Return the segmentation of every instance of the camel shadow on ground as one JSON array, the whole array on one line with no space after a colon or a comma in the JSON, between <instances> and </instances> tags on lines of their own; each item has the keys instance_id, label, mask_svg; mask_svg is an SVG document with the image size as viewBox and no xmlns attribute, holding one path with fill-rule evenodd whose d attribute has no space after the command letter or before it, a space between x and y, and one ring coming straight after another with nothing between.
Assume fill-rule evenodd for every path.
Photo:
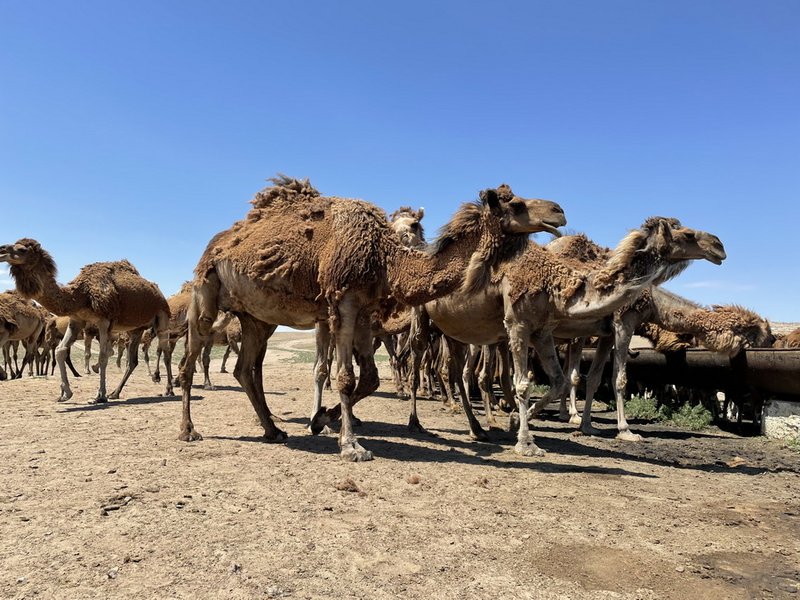
<instances>
[{"instance_id":1,"label":"camel shadow on ground","mask_svg":"<svg viewBox=\"0 0 800 600\"><path fill-rule=\"evenodd\" d=\"M616 467L601 467L588 465L560 464L536 458L528 460L497 460L490 457L491 452L472 452L456 449L452 443L447 449L433 448L406 443L402 441L374 438L365 435L359 437L366 448L371 451L377 460L386 459L412 463L455 463L473 465L492 465L502 468L534 470L545 473L566 474L582 473L613 476L626 476L656 479L655 475L635 472ZM292 449L313 454L330 455L332 460L338 460L339 449L336 436L321 436L304 435L289 437L283 444ZM263 437L247 436L206 436L206 439L225 440L240 442L265 443ZM496 452L506 452L507 448L499 448Z\"/></svg>"},{"instance_id":2,"label":"camel shadow on ground","mask_svg":"<svg viewBox=\"0 0 800 600\"><path fill-rule=\"evenodd\" d=\"M81 404L73 406L62 404L60 412L68 413L73 412L104 410L119 407L155 404L167 402L181 402L181 395L174 395L172 396L154 396L123 398L109 401L97 404ZM203 400L204 396L191 396L192 402Z\"/></svg>"}]
</instances>

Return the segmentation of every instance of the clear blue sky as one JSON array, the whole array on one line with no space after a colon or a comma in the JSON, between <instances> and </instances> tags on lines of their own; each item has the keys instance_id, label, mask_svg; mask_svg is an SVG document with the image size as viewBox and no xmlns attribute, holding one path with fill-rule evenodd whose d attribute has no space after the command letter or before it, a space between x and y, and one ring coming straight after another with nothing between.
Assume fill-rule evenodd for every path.
<instances>
[{"instance_id":1,"label":"clear blue sky","mask_svg":"<svg viewBox=\"0 0 800 600\"><path fill-rule=\"evenodd\" d=\"M556 199L565 209L571 231L584 231L600 243L611 246L650 215L676 216L688 225L718 234L730 255L724 265L695 264L668 287L703 303L741 303L776 321L800 320L798 263L800 227L800 2L771 0L450 2L68 1L0 0L0 244L34 236L54 255L65 283L86 263L128 258L169 296L188 278L209 238L246 214L252 194L277 172L308 178L325 194L365 198L391 211L403 203L425 207L429 239L462 201L473 199L480 189L508 182L519 195ZM7 270L2 270L0 288L10 287Z\"/></svg>"}]
</instances>

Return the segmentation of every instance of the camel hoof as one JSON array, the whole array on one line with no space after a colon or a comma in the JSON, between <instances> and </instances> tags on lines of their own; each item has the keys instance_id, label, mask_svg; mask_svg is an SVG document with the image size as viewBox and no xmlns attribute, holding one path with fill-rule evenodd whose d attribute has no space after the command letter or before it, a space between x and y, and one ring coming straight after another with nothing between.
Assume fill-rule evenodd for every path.
<instances>
[{"instance_id":1,"label":"camel hoof","mask_svg":"<svg viewBox=\"0 0 800 600\"><path fill-rule=\"evenodd\" d=\"M152 374L151 380L155 383L159 383L161 382L161 378L160 375L156 374L154 374L153 376Z\"/></svg>"},{"instance_id":2,"label":"camel hoof","mask_svg":"<svg viewBox=\"0 0 800 600\"><path fill-rule=\"evenodd\" d=\"M588 436L602 436L603 432L600 430L590 425L588 425L580 428L581 433Z\"/></svg>"},{"instance_id":3,"label":"camel hoof","mask_svg":"<svg viewBox=\"0 0 800 600\"><path fill-rule=\"evenodd\" d=\"M629 430L624 430L617 433L616 439L617 439L629 442L639 442L644 439L641 435L633 433Z\"/></svg>"},{"instance_id":4,"label":"camel hoof","mask_svg":"<svg viewBox=\"0 0 800 600\"><path fill-rule=\"evenodd\" d=\"M116 391L108 395L108 399L119 399L120 395L120 392Z\"/></svg>"},{"instance_id":5,"label":"camel hoof","mask_svg":"<svg viewBox=\"0 0 800 600\"><path fill-rule=\"evenodd\" d=\"M103 404L108 402L108 398L103 396L99 396L95 398L88 401L89 404Z\"/></svg>"},{"instance_id":6,"label":"camel hoof","mask_svg":"<svg viewBox=\"0 0 800 600\"><path fill-rule=\"evenodd\" d=\"M182 441L187 442L199 441L203 439L201 434L200 434L192 428L187 431L182 431L178 437L178 440Z\"/></svg>"},{"instance_id":7,"label":"camel hoof","mask_svg":"<svg viewBox=\"0 0 800 600\"><path fill-rule=\"evenodd\" d=\"M486 431L479 426L475 429L471 429L470 438L476 441L483 442L489 442L490 438Z\"/></svg>"},{"instance_id":8,"label":"camel hoof","mask_svg":"<svg viewBox=\"0 0 800 600\"><path fill-rule=\"evenodd\" d=\"M96 374L99 373L99 366L97 365L93 365L91 368L92 372Z\"/></svg>"},{"instance_id":9,"label":"camel hoof","mask_svg":"<svg viewBox=\"0 0 800 600\"><path fill-rule=\"evenodd\" d=\"M263 437L265 442L270 443L281 443L288 439L288 434L282 430L275 428L272 434L265 433Z\"/></svg>"},{"instance_id":10,"label":"camel hoof","mask_svg":"<svg viewBox=\"0 0 800 600\"><path fill-rule=\"evenodd\" d=\"M523 456L530 457L537 457L544 456L547 452L537 446L532 442L527 443L519 442L515 446L515 452Z\"/></svg>"},{"instance_id":11,"label":"camel hoof","mask_svg":"<svg viewBox=\"0 0 800 600\"><path fill-rule=\"evenodd\" d=\"M421 424L416 416L412 415L409 419L408 426L407 426L410 433L434 435L428 432Z\"/></svg>"},{"instance_id":12,"label":"camel hoof","mask_svg":"<svg viewBox=\"0 0 800 600\"><path fill-rule=\"evenodd\" d=\"M576 425L580 425L582 421L582 417L577 414L573 414L575 415L571 415L568 421L571 424Z\"/></svg>"},{"instance_id":13,"label":"camel hoof","mask_svg":"<svg viewBox=\"0 0 800 600\"><path fill-rule=\"evenodd\" d=\"M340 456L343 461L352 462L364 462L373 460L373 456L372 452L365 449L356 442L352 442L341 449Z\"/></svg>"},{"instance_id":14,"label":"camel hoof","mask_svg":"<svg viewBox=\"0 0 800 600\"><path fill-rule=\"evenodd\" d=\"M211 391L215 391L216 389L216 388L213 384L209 383L208 384L204 384L203 389Z\"/></svg>"},{"instance_id":15,"label":"camel hoof","mask_svg":"<svg viewBox=\"0 0 800 600\"><path fill-rule=\"evenodd\" d=\"M331 424L331 420L326 408L325 407L321 407L314 416L311 421L309 427L310 432L314 435L320 434L327 427Z\"/></svg>"}]
</instances>

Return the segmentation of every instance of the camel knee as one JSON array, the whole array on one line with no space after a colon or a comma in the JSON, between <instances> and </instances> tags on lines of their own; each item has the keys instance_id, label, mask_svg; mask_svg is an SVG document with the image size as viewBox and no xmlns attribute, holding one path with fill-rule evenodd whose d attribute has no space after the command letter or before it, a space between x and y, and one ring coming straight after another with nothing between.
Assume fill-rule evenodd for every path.
<instances>
[{"instance_id":1,"label":"camel knee","mask_svg":"<svg viewBox=\"0 0 800 600\"><path fill-rule=\"evenodd\" d=\"M354 374L352 370L343 370L338 373L337 378L337 389L342 395L351 396L355 388L356 382Z\"/></svg>"}]
</instances>

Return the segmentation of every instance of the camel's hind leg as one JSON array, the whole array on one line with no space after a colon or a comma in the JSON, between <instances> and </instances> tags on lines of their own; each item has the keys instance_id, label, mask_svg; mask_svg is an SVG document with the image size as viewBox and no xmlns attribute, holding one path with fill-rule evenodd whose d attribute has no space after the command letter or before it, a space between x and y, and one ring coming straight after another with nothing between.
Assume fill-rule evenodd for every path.
<instances>
[{"instance_id":1,"label":"camel's hind leg","mask_svg":"<svg viewBox=\"0 0 800 600\"><path fill-rule=\"evenodd\" d=\"M241 349L234 372L234 376L242 386L252 404L254 409L265 432L264 439L271 442L281 442L287 438L287 434L278 428L274 423L264 395L261 364L264 358L269 337L274 333L276 326L256 319L249 314L237 313L242 327L242 336ZM187 368L191 357L187 361Z\"/></svg>"},{"instance_id":2,"label":"camel's hind leg","mask_svg":"<svg viewBox=\"0 0 800 600\"><path fill-rule=\"evenodd\" d=\"M470 381L475 363L472 355L469 351L469 346L443 335L443 343L448 344L450 358L453 368L462 406L468 421L472 438L479 441L489 441L489 437L475 416L472 408L470 394Z\"/></svg>"},{"instance_id":3,"label":"camel's hind leg","mask_svg":"<svg viewBox=\"0 0 800 600\"><path fill-rule=\"evenodd\" d=\"M122 379L115 390L109 395L109 399L118 399L123 388L132 373L138 364L138 353L137 348L144 330L140 329L129 332L128 351L128 356L126 369Z\"/></svg>"},{"instance_id":4,"label":"camel's hind leg","mask_svg":"<svg viewBox=\"0 0 800 600\"><path fill-rule=\"evenodd\" d=\"M334 310L338 311L338 317L333 333L336 344L337 366L337 387L339 391L341 410L341 426L339 438L340 455L343 460L354 461L363 461L372 460L372 453L361 446L358 442L353 430L353 396L356 389L356 384L353 366L353 351L356 335L360 336L357 342L360 351L366 354L361 359L368 362L372 359L372 337L368 327L360 327L358 333L356 325L359 310L354 299L350 296L345 298Z\"/></svg>"},{"instance_id":5,"label":"camel's hind leg","mask_svg":"<svg viewBox=\"0 0 800 600\"><path fill-rule=\"evenodd\" d=\"M209 373L210 367L210 358L213 347L213 336L210 336L203 347L202 358L202 362L204 374L204 382L203 387L207 390L215 390L215 387L211 381Z\"/></svg>"}]
</instances>

